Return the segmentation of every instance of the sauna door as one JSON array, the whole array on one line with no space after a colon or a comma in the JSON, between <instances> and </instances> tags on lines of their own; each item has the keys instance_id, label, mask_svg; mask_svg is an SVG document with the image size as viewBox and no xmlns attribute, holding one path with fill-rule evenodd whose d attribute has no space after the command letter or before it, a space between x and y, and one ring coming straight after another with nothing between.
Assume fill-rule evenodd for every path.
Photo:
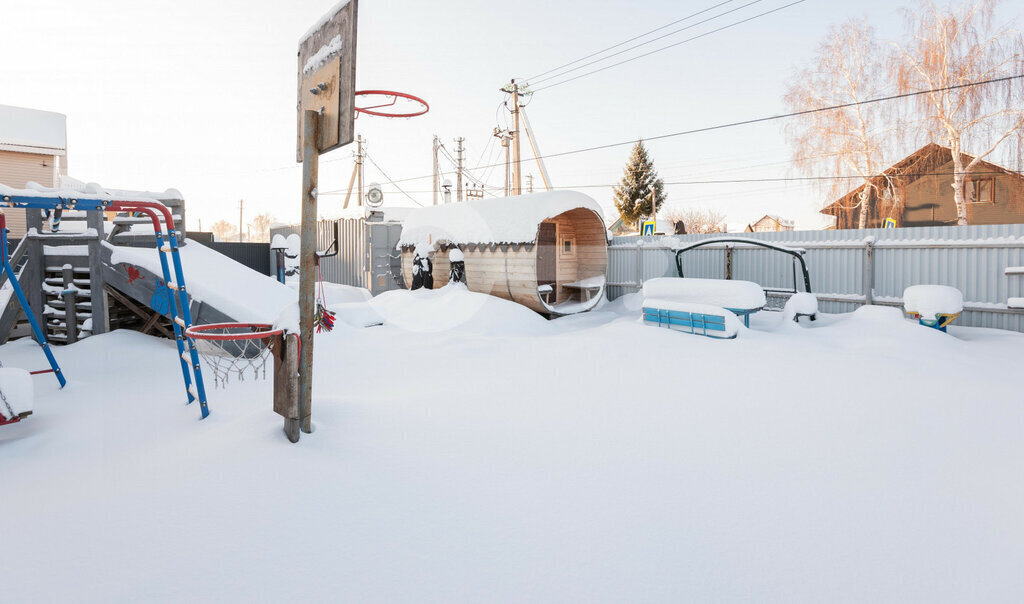
<instances>
[{"instance_id":1,"label":"sauna door","mask_svg":"<svg viewBox=\"0 0 1024 604\"><path fill-rule=\"evenodd\" d=\"M538 231L537 248L537 280L538 286L545 285L555 285L556 281L557 243L555 223L541 223Z\"/></svg>"}]
</instances>

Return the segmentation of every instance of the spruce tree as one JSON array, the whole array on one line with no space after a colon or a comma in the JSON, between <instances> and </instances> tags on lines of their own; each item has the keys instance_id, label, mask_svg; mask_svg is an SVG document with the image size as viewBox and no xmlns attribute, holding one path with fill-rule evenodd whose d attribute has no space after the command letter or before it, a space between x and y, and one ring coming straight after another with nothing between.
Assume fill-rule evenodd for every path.
<instances>
[{"instance_id":1,"label":"spruce tree","mask_svg":"<svg viewBox=\"0 0 1024 604\"><path fill-rule=\"evenodd\" d=\"M661 208L666 198L664 191L663 181L659 178L652 162L641 139L635 145L625 168L621 184L614 189L615 198L614 203L625 224L632 225L642 218L652 217L651 198L651 192L654 192L656 206L655 211Z\"/></svg>"}]
</instances>

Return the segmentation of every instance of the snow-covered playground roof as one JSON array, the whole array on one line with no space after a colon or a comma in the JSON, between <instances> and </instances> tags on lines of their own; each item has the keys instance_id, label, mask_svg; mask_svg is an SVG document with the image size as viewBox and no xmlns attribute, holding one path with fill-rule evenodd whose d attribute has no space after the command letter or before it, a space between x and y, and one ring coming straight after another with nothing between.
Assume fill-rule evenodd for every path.
<instances>
[{"instance_id":1,"label":"snow-covered playground roof","mask_svg":"<svg viewBox=\"0 0 1024 604\"><path fill-rule=\"evenodd\" d=\"M75 199L109 201L137 201L146 202L176 200L183 200L181 193L175 189L168 189L163 192L135 191L115 189L107 189L96 183L86 183L65 176L61 178L60 187L46 187L34 182L27 183L25 189L17 189L0 184L0 195L15 197L38 197L43 198L56 197L66 199Z\"/></svg>"},{"instance_id":2,"label":"snow-covered playground roof","mask_svg":"<svg viewBox=\"0 0 1024 604\"><path fill-rule=\"evenodd\" d=\"M413 211L404 221L399 247L412 246L422 249L430 249L439 241L457 244L515 244L535 242L539 224L548 219L577 208L590 209L603 222L601 207L590 196L574 191L551 191L514 197L486 199L427 207Z\"/></svg>"}]
</instances>

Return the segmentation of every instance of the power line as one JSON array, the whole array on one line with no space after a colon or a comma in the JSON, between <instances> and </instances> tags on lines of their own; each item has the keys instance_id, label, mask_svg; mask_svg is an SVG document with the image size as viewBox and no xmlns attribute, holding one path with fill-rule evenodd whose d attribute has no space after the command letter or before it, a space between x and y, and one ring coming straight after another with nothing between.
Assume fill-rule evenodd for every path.
<instances>
[{"instance_id":1,"label":"power line","mask_svg":"<svg viewBox=\"0 0 1024 604\"><path fill-rule=\"evenodd\" d=\"M772 183L803 182L809 182L835 180L862 180L866 178L861 175L840 175L838 176L783 177L752 178L744 179L691 180L685 181L664 181L663 185L678 186L737 184ZM946 172L909 173L893 175L894 178L916 178L932 176L952 176L956 175L977 176L991 176L1018 173L1012 170L1001 170L999 171ZM585 184L558 186L553 186L552 189L569 189L604 188L621 186L621 182L611 184ZM415 193L427 193L431 191L411 191ZM337 192L325 192L320 195L333 194ZM877 175L873 178L885 175Z\"/></svg>"},{"instance_id":2,"label":"power line","mask_svg":"<svg viewBox=\"0 0 1024 604\"><path fill-rule=\"evenodd\" d=\"M619 62L615 63L563 80L556 82L533 91L537 92L557 86L639 59L655 54L682 44L702 38L707 36L782 10L806 1L807 0L797 0L790 3L745 19L726 25L692 37L630 58Z\"/></svg>"},{"instance_id":3,"label":"power line","mask_svg":"<svg viewBox=\"0 0 1024 604\"><path fill-rule=\"evenodd\" d=\"M522 78L527 81L538 78L585 60L646 36L671 26L687 20L734 1L736 0L727 0L707 8L639 35L614 45L608 47L585 56L560 66L541 73L528 78Z\"/></svg>"},{"instance_id":4,"label":"power line","mask_svg":"<svg viewBox=\"0 0 1024 604\"><path fill-rule=\"evenodd\" d=\"M424 205L415 199L395 183L379 166L368 153L364 151L364 155L388 182L412 201L421 207Z\"/></svg>"},{"instance_id":5,"label":"power line","mask_svg":"<svg viewBox=\"0 0 1024 604\"><path fill-rule=\"evenodd\" d=\"M935 93L1014 80L1024 78L1024 73L975 82L970 82L920 91L910 92L841 104L745 120L688 130L641 138L646 141L654 141L760 123L863 105L889 101ZM543 155L537 159L547 159L635 144L637 139L630 140ZM411 177L393 181L394 183L411 181L432 178L432 174L421 176ZM491 167L505 164L497 163L487 167Z\"/></svg>"},{"instance_id":6,"label":"power line","mask_svg":"<svg viewBox=\"0 0 1024 604\"><path fill-rule=\"evenodd\" d=\"M562 77L568 74L628 52L682 32L699 26L729 14L739 11L752 5L764 1L762 0L753 0L748 3L713 16L670 32L603 57L594 60L557 74L541 78L536 81L530 82L530 84L539 84L545 81Z\"/></svg>"}]
</instances>

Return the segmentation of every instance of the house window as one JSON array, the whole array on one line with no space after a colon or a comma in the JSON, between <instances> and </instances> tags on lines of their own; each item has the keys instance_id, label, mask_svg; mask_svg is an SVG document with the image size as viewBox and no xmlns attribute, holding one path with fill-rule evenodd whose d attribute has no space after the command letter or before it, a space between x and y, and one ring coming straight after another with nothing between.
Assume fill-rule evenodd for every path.
<instances>
[{"instance_id":1,"label":"house window","mask_svg":"<svg viewBox=\"0 0 1024 604\"><path fill-rule=\"evenodd\" d=\"M988 178L986 179L972 179L969 186L970 200L973 203L984 203L989 204L994 203L994 178Z\"/></svg>"}]
</instances>

